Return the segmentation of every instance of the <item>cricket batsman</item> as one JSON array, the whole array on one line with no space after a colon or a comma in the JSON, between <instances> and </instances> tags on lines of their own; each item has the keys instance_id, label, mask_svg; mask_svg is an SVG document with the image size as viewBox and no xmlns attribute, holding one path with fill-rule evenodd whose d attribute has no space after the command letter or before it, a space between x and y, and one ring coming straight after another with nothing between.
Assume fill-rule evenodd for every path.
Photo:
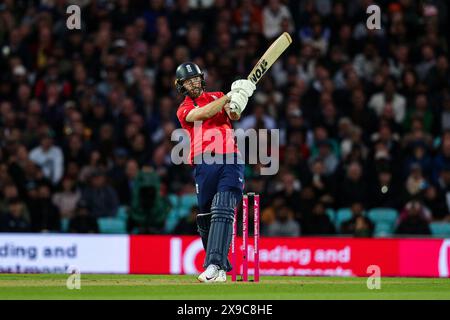
<instances>
[{"instance_id":1,"label":"cricket batsman","mask_svg":"<svg viewBox=\"0 0 450 320\"><path fill-rule=\"evenodd\" d=\"M244 187L244 165L232 132L231 120L239 120L241 115L256 87L250 80L238 80L232 83L230 92L226 94L222 92L206 92L204 74L197 65L191 62L186 62L177 67L175 85L179 93L186 97L177 110L177 116L182 127L188 132L190 139L190 151L189 162L193 164L197 196L200 212L197 216L198 231L201 237L206 254L204 265L205 271L199 275L198 280L202 282L226 282L226 273L233 268L227 258L231 242L234 216L236 206L241 200ZM211 140L211 130L221 133L218 138L215 134L213 144ZM222 161L204 161L208 156L217 159L218 155Z\"/></svg>"}]
</instances>

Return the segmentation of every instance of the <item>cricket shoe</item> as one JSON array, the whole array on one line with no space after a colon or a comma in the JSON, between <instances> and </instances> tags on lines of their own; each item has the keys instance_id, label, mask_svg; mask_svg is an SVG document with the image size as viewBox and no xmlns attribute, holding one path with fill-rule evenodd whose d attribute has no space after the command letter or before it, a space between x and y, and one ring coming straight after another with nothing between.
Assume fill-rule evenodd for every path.
<instances>
[{"instance_id":1,"label":"cricket shoe","mask_svg":"<svg viewBox=\"0 0 450 320\"><path fill-rule=\"evenodd\" d=\"M201 282L216 282L216 279L219 277L220 273L219 266L212 264L210 265L209 265L205 271L198 276L198 280Z\"/></svg>"},{"instance_id":2,"label":"cricket shoe","mask_svg":"<svg viewBox=\"0 0 450 320\"><path fill-rule=\"evenodd\" d=\"M227 278L226 277L226 271L224 270L219 270L219 274L216 279L215 282L226 282Z\"/></svg>"}]
</instances>

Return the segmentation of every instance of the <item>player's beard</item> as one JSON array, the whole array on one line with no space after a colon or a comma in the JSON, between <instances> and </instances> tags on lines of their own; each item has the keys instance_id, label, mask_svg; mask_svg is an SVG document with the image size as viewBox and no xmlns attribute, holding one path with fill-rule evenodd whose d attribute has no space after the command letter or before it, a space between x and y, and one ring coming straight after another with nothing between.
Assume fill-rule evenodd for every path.
<instances>
[{"instance_id":1,"label":"player's beard","mask_svg":"<svg viewBox=\"0 0 450 320\"><path fill-rule=\"evenodd\" d=\"M199 87L195 87L190 90L189 95L190 97L195 98L199 97L202 93L203 90L201 86Z\"/></svg>"}]
</instances>

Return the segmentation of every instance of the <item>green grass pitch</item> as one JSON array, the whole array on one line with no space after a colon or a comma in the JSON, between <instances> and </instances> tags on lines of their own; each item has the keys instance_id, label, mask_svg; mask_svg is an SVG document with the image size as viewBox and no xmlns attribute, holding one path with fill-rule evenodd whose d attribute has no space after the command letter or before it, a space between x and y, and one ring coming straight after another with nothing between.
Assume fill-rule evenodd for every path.
<instances>
[{"instance_id":1,"label":"green grass pitch","mask_svg":"<svg viewBox=\"0 0 450 320\"><path fill-rule=\"evenodd\" d=\"M0 274L0 299L158 299L189 300L208 299L265 300L282 299L291 300L312 299L316 300L325 299L450 299L450 279L410 278L381 278L381 290L369 290L366 284L367 278L306 277L261 277L260 283L246 282L232 282L212 284L199 283L194 276L178 275L81 275L81 289L68 290L66 286L67 275L43 274Z\"/></svg>"}]
</instances>

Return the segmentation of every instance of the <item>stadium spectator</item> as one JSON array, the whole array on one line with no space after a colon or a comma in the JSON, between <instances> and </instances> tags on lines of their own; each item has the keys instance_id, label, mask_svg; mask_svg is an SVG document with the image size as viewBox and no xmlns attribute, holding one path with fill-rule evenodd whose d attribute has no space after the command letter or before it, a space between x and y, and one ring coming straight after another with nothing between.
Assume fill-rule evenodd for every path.
<instances>
[{"instance_id":1,"label":"stadium spectator","mask_svg":"<svg viewBox=\"0 0 450 320\"><path fill-rule=\"evenodd\" d=\"M261 104L256 104L253 109L253 113L245 116L241 119L237 125L237 127L246 130L251 128L254 129L262 128L267 129L272 129L276 128L276 123L274 118L265 113L265 106Z\"/></svg>"},{"instance_id":2,"label":"stadium spectator","mask_svg":"<svg viewBox=\"0 0 450 320\"><path fill-rule=\"evenodd\" d=\"M376 112L378 116L381 116L386 109L390 109L393 114L395 121L399 124L403 122L405 117L406 109L406 101L405 97L400 94L396 92L396 81L392 78L388 78L385 83L383 92L374 94L369 101L368 106Z\"/></svg>"},{"instance_id":3,"label":"stadium spectator","mask_svg":"<svg viewBox=\"0 0 450 320\"><path fill-rule=\"evenodd\" d=\"M448 220L450 217L448 208L446 203L445 194L439 191L437 187L431 184L425 191L423 201L424 206L431 211L433 221L434 220Z\"/></svg>"},{"instance_id":4,"label":"stadium spectator","mask_svg":"<svg viewBox=\"0 0 450 320\"><path fill-rule=\"evenodd\" d=\"M31 220L31 228L33 232L61 232L60 215L58 208L52 203L51 196L51 189L50 185L46 183L43 183L37 186L37 190L35 198L30 199L29 204L29 208Z\"/></svg>"},{"instance_id":5,"label":"stadium spectator","mask_svg":"<svg viewBox=\"0 0 450 320\"><path fill-rule=\"evenodd\" d=\"M420 80L424 81L431 68L435 66L436 62L435 57L435 51L433 47L429 44L423 44L421 48L421 60L416 67L416 71L418 76Z\"/></svg>"},{"instance_id":6,"label":"stadium spectator","mask_svg":"<svg viewBox=\"0 0 450 320\"><path fill-rule=\"evenodd\" d=\"M376 125L378 121L376 114L372 109L366 107L366 96L362 88L356 88L351 91L345 90L341 90L342 95L350 94L351 98L348 104L351 106L351 109L347 111L353 124L361 128L364 128L363 132L363 136L367 142L367 137L370 137L376 130ZM353 73L353 77L357 77L355 73ZM352 77L346 76L350 79ZM347 108L344 105L343 108Z\"/></svg>"},{"instance_id":7,"label":"stadium spectator","mask_svg":"<svg viewBox=\"0 0 450 320\"><path fill-rule=\"evenodd\" d=\"M438 181L436 185L437 190L438 194L442 194L442 196L446 199L445 204L445 209L442 213L446 212L450 212L450 204L448 200L447 200L450 194L450 167L445 167L441 170ZM450 214L449 216L448 214L446 218L450 218Z\"/></svg>"},{"instance_id":8,"label":"stadium spectator","mask_svg":"<svg viewBox=\"0 0 450 320\"><path fill-rule=\"evenodd\" d=\"M261 9L259 5L253 1L249 0L240 1L240 5L234 10L233 15L233 19L238 30L242 33L247 33L251 31L261 32L262 30L263 18Z\"/></svg>"},{"instance_id":9,"label":"stadium spectator","mask_svg":"<svg viewBox=\"0 0 450 320\"><path fill-rule=\"evenodd\" d=\"M315 201L319 200L328 204L329 205L333 205L335 202L335 181L333 176L326 175L324 163L321 159L317 159L312 162L311 168L311 174L307 186L311 187L315 197Z\"/></svg>"},{"instance_id":10,"label":"stadium spectator","mask_svg":"<svg viewBox=\"0 0 450 320\"><path fill-rule=\"evenodd\" d=\"M393 174L389 168L381 168L376 177L376 181L372 182L370 188L368 200L369 200L369 207L372 208L376 207L387 208L393 208L399 210L401 205L400 192L399 188Z\"/></svg>"},{"instance_id":11,"label":"stadium spectator","mask_svg":"<svg viewBox=\"0 0 450 320\"><path fill-rule=\"evenodd\" d=\"M262 236L267 236L270 225L274 223L276 218L276 212L278 212L285 203L284 199L280 197L274 197L266 207L261 208L260 212L261 216L261 228L260 232ZM238 227L242 225L243 224L238 224Z\"/></svg>"},{"instance_id":12,"label":"stadium spectator","mask_svg":"<svg viewBox=\"0 0 450 320\"><path fill-rule=\"evenodd\" d=\"M55 185L59 182L63 175L64 171L64 156L60 147L54 145L53 139L54 133L51 132L43 133L40 139L40 144L37 148L32 149L29 155L30 159L35 163L40 166L45 176Z\"/></svg>"},{"instance_id":13,"label":"stadium spectator","mask_svg":"<svg viewBox=\"0 0 450 320\"><path fill-rule=\"evenodd\" d=\"M430 219L431 213L424 207L420 201L414 200L407 203L400 216L398 225L396 229L396 234L417 235L430 235L431 233L429 226L428 220Z\"/></svg>"},{"instance_id":14,"label":"stadium spectator","mask_svg":"<svg viewBox=\"0 0 450 320\"><path fill-rule=\"evenodd\" d=\"M410 167L410 172L406 180L404 188L404 198L406 202L410 200L419 198L423 198L424 193L427 188L429 183L423 174L421 166L417 163L413 163Z\"/></svg>"},{"instance_id":15,"label":"stadium spectator","mask_svg":"<svg viewBox=\"0 0 450 320\"><path fill-rule=\"evenodd\" d=\"M331 235L336 233L335 227L333 223L331 222L329 217L326 213L326 208L324 204L319 202L314 205L312 211L312 215L305 217L301 225L302 229L304 235Z\"/></svg>"},{"instance_id":16,"label":"stadium spectator","mask_svg":"<svg viewBox=\"0 0 450 320\"><path fill-rule=\"evenodd\" d=\"M300 204L298 200L300 197L300 187L301 189L300 181L296 179L294 175L290 172L286 172L282 177L282 181L281 190L274 194L274 197L279 197L284 198L286 204L294 213L296 217L300 211Z\"/></svg>"},{"instance_id":17,"label":"stadium spectator","mask_svg":"<svg viewBox=\"0 0 450 320\"><path fill-rule=\"evenodd\" d=\"M442 108L442 112L440 122L439 124L442 131L446 131L450 130L450 95L448 91L443 94Z\"/></svg>"},{"instance_id":18,"label":"stadium spectator","mask_svg":"<svg viewBox=\"0 0 450 320\"><path fill-rule=\"evenodd\" d=\"M414 104L414 108L410 108L406 113L404 122L403 127L405 131L409 131L413 125L411 123L413 118L417 118L422 121L424 130L429 133L431 132L434 121L432 112L429 109L429 102L427 96L424 94L418 94L415 98Z\"/></svg>"},{"instance_id":19,"label":"stadium spectator","mask_svg":"<svg viewBox=\"0 0 450 320\"><path fill-rule=\"evenodd\" d=\"M309 174L308 167L306 160L308 157L309 149L305 143L303 142L304 138L303 139L304 133L297 131L291 135L296 135L296 138L292 138L291 141L292 144L286 146L284 151L284 155L282 159L282 167L289 171L291 173L297 178L300 180L296 182L300 185L306 181Z\"/></svg>"},{"instance_id":20,"label":"stadium spectator","mask_svg":"<svg viewBox=\"0 0 450 320\"><path fill-rule=\"evenodd\" d=\"M89 157L87 161L84 165L79 171L78 176L79 180L84 184L87 184L89 179L91 178L94 173L103 169L104 169L105 165L105 159L102 159L101 156L100 152L95 149L90 152L90 153Z\"/></svg>"},{"instance_id":21,"label":"stadium spectator","mask_svg":"<svg viewBox=\"0 0 450 320\"><path fill-rule=\"evenodd\" d=\"M96 218L103 217L111 217L116 215L119 204L119 199L116 192L110 185L107 180L106 174L102 169L94 171L89 178L89 182L87 186L83 189L82 194L81 200L85 202L88 208L90 213Z\"/></svg>"},{"instance_id":22,"label":"stadium spectator","mask_svg":"<svg viewBox=\"0 0 450 320\"><path fill-rule=\"evenodd\" d=\"M286 19L288 23L288 30L291 34L294 28L291 14L287 6L281 3L280 0L269 0L267 5L263 9L262 16L263 14L263 32L264 36L268 39L272 39L282 33L282 22Z\"/></svg>"},{"instance_id":23,"label":"stadium spectator","mask_svg":"<svg viewBox=\"0 0 450 320\"><path fill-rule=\"evenodd\" d=\"M367 42L362 53L356 55L353 61L354 68L359 77L368 80L372 79L374 76L376 71L380 69L381 65L381 58L376 47L374 43Z\"/></svg>"},{"instance_id":24,"label":"stadium spectator","mask_svg":"<svg viewBox=\"0 0 450 320\"><path fill-rule=\"evenodd\" d=\"M313 213L313 209L316 204L319 200L316 197L316 195L314 189L310 186L305 186L300 192L299 204L300 206L300 213L296 217L297 222L301 224L303 220L308 219Z\"/></svg>"},{"instance_id":25,"label":"stadium spectator","mask_svg":"<svg viewBox=\"0 0 450 320\"><path fill-rule=\"evenodd\" d=\"M74 215L69 221L68 232L73 233L98 233L99 229L97 219L90 214L88 205L82 200L80 200L77 205Z\"/></svg>"},{"instance_id":26,"label":"stadium spectator","mask_svg":"<svg viewBox=\"0 0 450 320\"><path fill-rule=\"evenodd\" d=\"M120 199L120 203L129 202L130 198L130 193L126 194L125 191L121 191L121 186L124 180L126 180L126 166L128 158L128 152L123 148L116 148L113 153L113 157L111 166L107 172L108 178L111 180L112 184L116 191Z\"/></svg>"},{"instance_id":27,"label":"stadium spectator","mask_svg":"<svg viewBox=\"0 0 450 320\"><path fill-rule=\"evenodd\" d=\"M196 220L196 217L199 212L198 206L193 206L190 210L188 215L179 221L173 232L174 234L181 235L197 235L198 233L197 228L198 228Z\"/></svg>"},{"instance_id":28,"label":"stadium spectator","mask_svg":"<svg viewBox=\"0 0 450 320\"><path fill-rule=\"evenodd\" d=\"M139 165L135 160L131 159L126 162L125 166L124 171L120 176L112 180L114 184L117 193L119 197L120 203L127 206L131 206L131 197L133 186L134 181L139 171Z\"/></svg>"},{"instance_id":29,"label":"stadium spectator","mask_svg":"<svg viewBox=\"0 0 450 320\"><path fill-rule=\"evenodd\" d=\"M81 197L81 193L77 187L74 180L67 176L62 179L60 192L55 193L52 197L53 204L57 207L60 214L61 218L71 218L74 214L77 204Z\"/></svg>"},{"instance_id":30,"label":"stadium spectator","mask_svg":"<svg viewBox=\"0 0 450 320\"><path fill-rule=\"evenodd\" d=\"M300 38L302 42L310 44L322 57L327 53L329 44L330 32L329 28L323 26L320 16L315 13L310 19L309 25L304 27L300 29L299 34Z\"/></svg>"},{"instance_id":31,"label":"stadium spectator","mask_svg":"<svg viewBox=\"0 0 450 320\"><path fill-rule=\"evenodd\" d=\"M441 137L441 144L439 149L433 161L433 181L437 181L439 178L439 173L446 168L450 168L450 131L444 131Z\"/></svg>"},{"instance_id":32,"label":"stadium spectator","mask_svg":"<svg viewBox=\"0 0 450 320\"><path fill-rule=\"evenodd\" d=\"M342 222L340 229L340 234L352 235L356 237L372 237L374 230L374 226L370 219L365 216L364 207L361 202L353 202L350 207L352 216L349 220Z\"/></svg>"},{"instance_id":33,"label":"stadium spectator","mask_svg":"<svg viewBox=\"0 0 450 320\"><path fill-rule=\"evenodd\" d=\"M267 236L272 237L296 237L300 236L300 225L295 221L294 216L294 212L288 206L284 205L279 209L275 213L275 220L268 226L267 231Z\"/></svg>"},{"instance_id":34,"label":"stadium spectator","mask_svg":"<svg viewBox=\"0 0 450 320\"><path fill-rule=\"evenodd\" d=\"M366 205L368 201L368 187L363 175L363 169L361 165L357 162L353 162L348 165L346 172L346 175L342 182L339 186L338 203L339 207L350 207L351 203L360 202L364 205Z\"/></svg>"},{"instance_id":35,"label":"stadium spectator","mask_svg":"<svg viewBox=\"0 0 450 320\"><path fill-rule=\"evenodd\" d=\"M83 141L82 137L76 134L73 134L65 139L66 143L63 149L64 155L65 155L64 160L65 167L71 162L73 162L80 166L84 165L88 159L87 148Z\"/></svg>"},{"instance_id":36,"label":"stadium spectator","mask_svg":"<svg viewBox=\"0 0 450 320\"><path fill-rule=\"evenodd\" d=\"M11 182L7 183L6 179L5 178L5 183L2 189L2 198L0 202L0 212L5 211L7 210L9 201L12 199L18 198L19 194L18 189L15 184Z\"/></svg>"},{"instance_id":37,"label":"stadium spectator","mask_svg":"<svg viewBox=\"0 0 450 320\"><path fill-rule=\"evenodd\" d=\"M406 170L410 169L413 164L419 165L425 177L430 177L432 170L432 159L428 151L428 147L424 141L419 140L405 147L405 151L409 151L410 155L406 157L404 161Z\"/></svg>"},{"instance_id":38,"label":"stadium spectator","mask_svg":"<svg viewBox=\"0 0 450 320\"><path fill-rule=\"evenodd\" d=\"M0 217L0 232L31 232L31 227L30 222L26 218L24 212L25 210L23 202L21 202L19 198L13 198L8 201L7 209Z\"/></svg>"},{"instance_id":39,"label":"stadium spectator","mask_svg":"<svg viewBox=\"0 0 450 320\"><path fill-rule=\"evenodd\" d=\"M325 167L325 174L330 175L334 174L336 169L339 164L338 154L340 150L336 141L328 137L328 133L325 127L321 126L315 128L314 133L314 141L311 145L311 152L310 163L312 163L317 159L321 159Z\"/></svg>"},{"instance_id":40,"label":"stadium spectator","mask_svg":"<svg viewBox=\"0 0 450 320\"><path fill-rule=\"evenodd\" d=\"M448 90L448 84L450 76L450 70L449 63L447 55L441 53L438 55L436 63L429 71L426 76L426 80L425 81L428 85L431 93L435 94L444 90Z\"/></svg>"},{"instance_id":41,"label":"stadium spectator","mask_svg":"<svg viewBox=\"0 0 450 320\"><path fill-rule=\"evenodd\" d=\"M339 163L339 161L335 154L334 154L332 149L333 147L333 143L329 140L325 140L317 141L315 145L316 148L317 146L317 155L310 158L313 160L319 158L317 159L322 159L325 166L325 173L328 175L333 175Z\"/></svg>"}]
</instances>

